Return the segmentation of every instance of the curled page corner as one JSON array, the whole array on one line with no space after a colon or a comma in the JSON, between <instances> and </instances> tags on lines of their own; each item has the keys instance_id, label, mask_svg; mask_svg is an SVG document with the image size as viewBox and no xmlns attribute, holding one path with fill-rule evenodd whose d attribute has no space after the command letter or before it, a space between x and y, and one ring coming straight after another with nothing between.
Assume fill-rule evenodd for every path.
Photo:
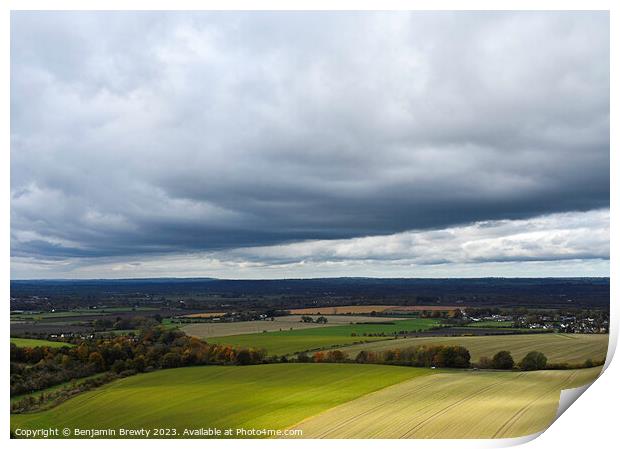
<instances>
[{"instance_id":1,"label":"curled page corner","mask_svg":"<svg viewBox=\"0 0 620 449\"><path fill-rule=\"evenodd\" d=\"M567 389L561 391L560 398L556 415L553 422L550 425L550 426L582 395L596 380L595 381L575 388Z\"/></svg>"},{"instance_id":2,"label":"curled page corner","mask_svg":"<svg viewBox=\"0 0 620 449\"><path fill-rule=\"evenodd\" d=\"M504 438L496 440L497 444L496 448L497 447L510 447L522 445L534 440L544 433L544 429L543 431L538 432L528 435L519 437L511 438Z\"/></svg>"},{"instance_id":3,"label":"curled page corner","mask_svg":"<svg viewBox=\"0 0 620 449\"><path fill-rule=\"evenodd\" d=\"M548 428L552 426L555 421L593 384L602 376L612 361L617 346L618 334L618 329L615 327L611 327L609 334L607 354L604 364L600 372L594 381L584 385L574 388L562 390L560 394L560 398L555 418L550 424Z\"/></svg>"},{"instance_id":4,"label":"curled page corner","mask_svg":"<svg viewBox=\"0 0 620 449\"><path fill-rule=\"evenodd\" d=\"M601 377L609 365L615 351L616 345L617 333L615 332L610 333L610 338L608 344L608 352L605 363L600 372L594 381L581 386L569 389L561 390L557 411L554 420L550 423L549 428L583 393Z\"/></svg>"},{"instance_id":5,"label":"curled page corner","mask_svg":"<svg viewBox=\"0 0 620 449\"><path fill-rule=\"evenodd\" d=\"M513 438L506 438L495 440L497 444L497 447L509 447L521 445L529 442L537 438L550 428L561 415L596 381L595 381L579 387L569 389L561 390L560 397L556 414L553 420L544 430L525 436ZM603 369L597 378L602 374L604 370Z\"/></svg>"},{"instance_id":6,"label":"curled page corner","mask_svg":"<svg viewBox=\"0 0 620 449\"><path fill-rule=\"evenodd\" d=\"M510 447L524 444L537 438L550 428L571 405L591 386L601 377L609 365L615 351L617 334L613 333L610 337L606 361L600 372L594 381L584 385L574 388L561 390L556 414L554 418L545 429L539 432L521 437L511 438L506 438L495 440L497 447Z\"/></svg>"}]
</instances>

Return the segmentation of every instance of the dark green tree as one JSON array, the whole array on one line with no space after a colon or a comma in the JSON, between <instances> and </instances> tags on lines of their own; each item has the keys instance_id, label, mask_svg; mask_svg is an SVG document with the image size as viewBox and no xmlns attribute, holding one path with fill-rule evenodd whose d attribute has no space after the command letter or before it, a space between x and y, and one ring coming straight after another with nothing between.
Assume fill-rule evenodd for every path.
<instances>
[{"instance_id":1,"label":"dark green tree","mask_svg":"<svg viewBox=\"0 0 620 449\"><path fill-rule=\"evenodd\" d=\"M495 354L492 360L492 366L494 369L507 370L514 368L514 361L509 351L500 351Z\"/></svg>"},{"instance_id":2,"label":"dark green tree","mask_svg":"<svg viewBox=\"0 0 620 449\"><path fill-rule=\"evenodd\" d=\"M545 368L547 363L547 358L543 353L536 351L532 351L527 354L521 361L519 365L522 370L528 371L537 370L541 370Z\"/></svg>"}]
</instances>

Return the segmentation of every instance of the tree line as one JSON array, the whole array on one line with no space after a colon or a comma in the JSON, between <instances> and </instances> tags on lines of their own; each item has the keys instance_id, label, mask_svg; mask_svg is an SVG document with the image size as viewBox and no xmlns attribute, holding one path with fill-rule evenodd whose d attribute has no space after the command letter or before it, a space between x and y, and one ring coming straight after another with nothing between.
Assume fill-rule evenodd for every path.
<instances>
[{"instance_id":1,"label":"tree line","mask_svg":"<svg viewBox=\"0 0 620 449\"><path fill-rule=\"evenodd\" d=\"M457 345L440 345L428 346L421 345L406 348L382 351L360 351L353 360L341 350L319 351L312 354L302 353L298 355L297 361L304 363L355 363L388 364L418 367L455 368L471 368L505 370L517 370L528 371L548 369L571 369L588 368L604 364L604 360L595 360L589 359L582 363L577 364L559 363L548 363L548 359L542 352L536 351L528 352L517 364L509 351L500 351L491 358L482 356L478 362L472 363L470 353L465 347Z\"/></svg>"},{"instance_id":2,"label":"tree line","mask_svg":"<svg viewBox=\"0 0 620 449\"><path fill-rule=\"evenodd\" d=\"M470 365L470 353L466 348L456 345L437 345L433 346L414 346L407 348L383 351L378 352L361 350L354 359L350 359L347 354L339 350L323 351L316 352L311 356L305 353L300 354L297 360L300 362L314 362L318 363L325 362L339 363L346 362L378 364L388 364L421 367L460 368L468 368Z\"/></svg>"},{"instance_id":3,"label":"tree line","mask_svg":"<svg viewBox=\"0 0 620 449\"><path fill-rule=\"evenodd\" d=\"M200 339L188 336L179 331L154 327L143 331L139 336L118 336L111 338L99 338L83 341L72 347L21 347L11 344L10 355L10 380L11 396L33 392L76 379L107 371L127 375L164 368L211 364L230 365L242 365L263 363L267 356L265 349L238 349L224 345L210 344Z\"/></svg>"}]
</instances>

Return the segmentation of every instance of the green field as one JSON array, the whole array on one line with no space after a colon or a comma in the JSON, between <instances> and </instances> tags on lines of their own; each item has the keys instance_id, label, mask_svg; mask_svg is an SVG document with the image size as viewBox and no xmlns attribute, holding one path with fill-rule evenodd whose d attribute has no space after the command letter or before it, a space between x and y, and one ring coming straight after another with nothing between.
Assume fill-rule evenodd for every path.
<instances>
[{"instance_id":1,"label":"green field","mask_svg":"<svg viewBox=\"0 0 620 449\"><path fill-rule=\"evenodd\" d=\"M364 341L382 340L392 337L399 332L404 331L409 332L423 330L440 325L440 321L433 319L410 319L394 321L394 324L357 324L338 326L329 326L317 328L270 332L209 338L206 340L210 343L226 344L239 347L265 348L270 355L281 355L313 350L328 349L335 346L342 346Z\"/></svg>"},{"instance_id":2,"label":"green field","mask_svg":"<svg viewBox=\"0 0 620 449\"><path fill-rule=\"evenodd\" d=\"M462 345L470 351L472 363L478 361L481 356L491 357L501 350L509 350L516 362L517 362L530 351L540 351L546 355L550 363L581 363L590 358L594 360L601 360L606 357L608 340L608 334L564 334L549 333L545 334L511 335L476 336L464 337L427 337L405 338L366 343L343 348L340 349L353 359L361 350L374 351L382 351L422 345Z\"/></svg>"},{"instance_id":3,"label":"green field","mask_svg":"<svg viewBox=\"0 0 620 449\"><path fill-rule=\"evenodd\" d=\"M139 312L150 312L159 310L158 308L150 307L139 307L135 308L131 307L104 307L97 309L93 309L83 308L66 311L27 313L29 312L13 313L10 316L11 321L28 320L35 320L61 318L78 317L82 316L89 317L92 315L103 315L117 313L130 312L134 311Z\"/></svg>"},{"instance_id":4,"label":"green field","mask_svg":"<svg viewBox=\"0 0 620 449\"><path fill-rule=\"evenodd\" d=\"M50 410L31 414L11 415L11 430L17 427L35 429L52 427L65 428L130 428L177 427L181 433L183 428L201 428L205 427L228 428L282 429L333 407L394 384L434 373L430 370L394 366L339 364L275 364L247 366L212 366L172 369L128 377L73 398Z\"/></svg>"},{"instance_id":5,"label":"green field","mask_svg":"<svg viewBox=\"0 0 620 449\"><path fill-rule=\"evenodd\" d=\"M10 342L15 345L19 347L38 347L42 346L55 347L74 346L71 344L62 342L43 340L37 339L15 338L10 338Z\"/></svg>"},{"instance_id":6,"label":"green field","mask_svg":"<svg viewBox=\"0 0 620 449\"><path fill-rule=\"evenodd\" d=\"M561 390L576 387L592 382L600 372L600 368L577 370L525 372L485 372L457 371L406 381L346 403L297 424L293 427L303 430L303 438L507 438L529 435L543 430L551 424L556 415Z\"/></svg>"},{"instance_id":7,"label":"green field","mask_svg":"<svg viewBox=\"0 0 620 449\"><path fill-rule=\"evenodd\" d=\"M219 428L268 429L302 429L304 438L501 438L528 435L545 429L555 416L561 390L593 382L601 368L562 371L506 372L455 370L436 370L380 365L334 364L274 364L248 366L207 366L164 370L128 377L75 397L50 410L11 416L11 429L78 428L82 429L157 428L165 427L177 429L177 437L184 437L183 429Z\"/></svg>"},{"instance_id":8,"label":"green field","mask_svg":"<svg viewBox=\"0 0 620 449\"><path fill-rule=\"evenodd\" d=\"M288 315L276 317L272 320L235 321L233 322L203 322L187 324L182 325L181 330L189 335L204 339L217 337L268 332L319 328L329 326L344 326L359 323L372 323L372 329L381 324L392 323L403 320L403 318L393 318L344 315L321 315L329 321L326 323L318 323L314 322L310 323L303 322L300 315ZM163 320L163 324L167 325L171 324L171 320Z\"/></svg>"}]
</instances>

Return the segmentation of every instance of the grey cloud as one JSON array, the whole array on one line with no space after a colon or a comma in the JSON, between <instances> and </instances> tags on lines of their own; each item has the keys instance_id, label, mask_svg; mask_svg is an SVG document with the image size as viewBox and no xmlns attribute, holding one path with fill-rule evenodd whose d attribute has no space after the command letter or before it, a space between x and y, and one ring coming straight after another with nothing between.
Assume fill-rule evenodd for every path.
<instances>
[{"instance_id":1,"label":"grey cloud","mask_svg":"<svg viewBox=\"0 0 620 449\"><path fill-rule=\"evenodd\" d=\"M262 247L240 248L209 252L194 252L190 254L125 256L108 256L97 258L76 258L61 260L61 264L32 260L27 257L15 257L12 266L13 273L18 277L25 272L32 276L47 277L51 276L94 277L200 276L209 273L214 276L239 278L340 276L344 275L394 277L429 276L586 276L609 276L609 210L585 211L549 215L526 220L507 220L482 222L442 230L412 231L386 236L376 236L339 240L317 240Z\"/></svg>"},{"instance_id":2,"label":"grey cloud","mask_svg":"<svg viewBox=\"0 0 620 449\"><path fill-rule=\"evenodd\" d=\"M508 220L484 222L436 231L412 231L386 236L377 236L340 240L302 242L276 246L238 249L212 254L212 257L241 262L254 262L266 264L287 264L302 260L308 262L343 261L362 260L393 261L415 265L431 265L451 263L470 263L540 261L583 259L609 259L609 209L596 211L555 214L524 220Z\"/></svg>"},{"instance_id":3,"label":"grey cloud","mask_svg":"<svg viewBox=\"0 0 620 449\"><path fill-rule=\"evenodd\" d=\"M11 181L12 255L38 259L95 258L231 250L313 240L345 239L451 227L487 220L522 219L551 213L609 208L609 24L606 12L470 13L68 13L13 12L11 35ZM429 261L442 261L446 256L434 255ZM508 255L515 247L498 247Z\"/></svg>"}]
</instances>

